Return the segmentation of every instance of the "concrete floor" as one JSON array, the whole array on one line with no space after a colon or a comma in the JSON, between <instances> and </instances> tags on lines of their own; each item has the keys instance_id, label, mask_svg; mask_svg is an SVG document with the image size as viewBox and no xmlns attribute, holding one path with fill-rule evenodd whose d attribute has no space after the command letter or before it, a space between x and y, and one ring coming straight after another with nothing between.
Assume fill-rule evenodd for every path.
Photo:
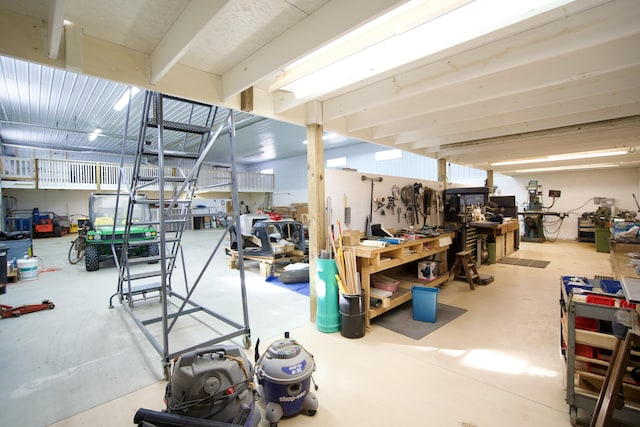
<instances>
[{"instance_id":1,"label":"concrete floor","mask_svg":"<svg viewBox=\"0 0 640 427\"><path fill-rule=\"evenodd\" d=\"M264 282L255 263L246 263L246 279L252 340L261 339L263 349L287 330L315 356L319 409L314 417L300 415L279 421L279 426L341 426L424 425L478 427L547 426L570 426L564 383L565 367L559 349L559 277L565 275L613 275L608 254L595 252L594 243L560 242L522 243L515 257L552 261L545 269L502 264L482 265L480 273L493 275L496 281L471 292L466 282L450 281L438 295L439 302L467 309L467 313L416 342L374 324L363 339L346 339L338 333L320 333L309 320L309 298ZM37 279L8 285L8 292L0 297L3 304L16 305L50 299L56 304L56 309L0 321L0 370L4 385L0 393L0 410L3 425L38 426L130 426L137 408L163 409L164 384L160 357L121 305L108 309L108 301L116 286L116 268L104 266L97 272L86 272L83 265L69 266L66 253L72 236L34 240L34 252L40 259L41 271ZM215 311L242 322L237 270L229 270L227 256L222 252L215 256L194 299ZM187 232L183 241L189 274L195 277L210 254L220 231L210 229ZM223 327L187 325L180 329L178 340L207 340L224 331ZM585 414L578 413L582 425L588 423ZM253 361L253 349L248 350L249 359ZM233 341L241 346L242 338Z\"/></svg>"}]
</instances>

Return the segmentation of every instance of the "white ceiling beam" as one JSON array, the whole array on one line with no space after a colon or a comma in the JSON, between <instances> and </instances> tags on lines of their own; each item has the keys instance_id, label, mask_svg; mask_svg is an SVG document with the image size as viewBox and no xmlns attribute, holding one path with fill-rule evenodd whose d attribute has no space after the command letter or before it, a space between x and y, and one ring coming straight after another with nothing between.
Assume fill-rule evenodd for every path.
<instances>
[{"instance_id":1,"label":"white ceiling beam","mask_svg":"<svg viewBox=\"0 0 640 427\"><path fill-rule=\"evenodd\" d=\"M480 77L583 49L596 43L601 44L609 41L627 37L640 31L637 23L640 18L640 9L632 8L634 12L620 8L622 2L614 2L528 31L524 31L514 36L475 46L473 42L464 45L430 57L423 65L418 64L411 70L398 73L381 81L354 90L348 93L327 99L323 102L325 120L330 121L341 116L349 115L359 112L363 105L367 105L367 115L377 108L388 113L387 101L392 100L401 103L405 98ZM423 100L428 101L431 97L425 96ZM631 51L626 54L638 56ZM381 93L379 97L375 98L375 93ZM374 121L380 123L377 116ZM366 104L360 100L366 99Z\"/></svg>"},{"instance_id":2,"label":"white ceiling beam","mask_svg":"<svg viewBox=\"0 0 640 427\"><path fill-rule=\"evenodd\" d=\"M595 126L599 122L606 120L615 120L621 117L631 117L640 115L640 101L626 105L622 105L582 114L568 114L549 119L529 121L518 124L488 128L476 131L445 134L430 138L430 145L426 147L418 147L419 143L413 143L411 150L417 150L425 148L433 152L451 149L466 144L471 144L475 141L480 140L493 139L497 140L510 138L514 135L525 134L537 131L548 131L550 135L569 126L589 126L592 122ZM539 147L531 144L530 149L532 153L538 152ZM606 148L607 141L601 141L602 148Z\"/></svg>"},{"instance_id":3,"label":"white ceiling beam","mask_svg":"<svg viewBox=\"0 0 640 427\"><path fill-rule=\"evenodd\" d=\"M289 64L318 48L323 46L365 23L406 2L408 0L370 0L366 1L331 1L244 60L239 63L222 75L223 86L222 91L223 98L234 95L266 78L282 71L282 66ZM303 99L300 104L304 103Z\"/></svg>"},{"instance_id":4,"label":"white ceiling beam","mask_svg":"<svg viewBox=\"0 0 640 427\"><path fill-rule=\"evenodd\" d=\"M552 87L533 90L513 96L509 95L475 103L456 108L433 112L409 119L400 120L392 125L384 125L372 128L374 137L378 138L395 135L398 143L423 139L425 145L431 145L427 139L442 134L447 134L449 129L454 129L458 132L491 127L498 122L503 125L510 123L518 124L548 118L554 119L560 116L565 116L570 112L574 114L600 110L604 108L614 108L618 105L633 102L634 96L640 98L640 65L601 76L574 81L574 84L559 84Z\"/></svg>"},{"instance_id":5,"label":"white ceiling beam","mask_svg":"<svg viewBox=\"0 0 640 427\"><path fill-rule=\"evenodd\" d=\"M518 127L525 123L540 123L543 127L551 129L558 126L546 125L560 117L579 117L594 116L608 110L614 115L620 106L637 104L640 99L640 86L635 88L612 93L608 93L567 101L559 101L543 106L498 114L467 120L463 117L451 126L435 126L426 130L433 135L443 135L456 128L457 134L482 132L486 129L503 129L510 135L510 127ZM420 148L422 143L416 143L413 148ZM575 121L569 124L577 124Z\"/></svg>"},{"instance_id":6,"label":"white ceiling beam","mask_svg":"<svg viewBox=\"0 0 640 427\"><path fill-rule=\"evenodd\" d=\"M378 137L388 134L410 134L421 129L430 129L426 133L435 134L446 126L462 127L462 122L477 119L490 121L496 116L520 111L517 121L533 120L531 108L542 107L543 113L562 100L561 113L566 113L569 103L579 99L577 108L583 110L587 102L595 96L599 96L601 101L608 100L608 104L601 103L593 108L599 108L617 104L622 100L614 95L631 91L637 93L640 86L640 65L638 65L605 74L578 79L571 84L558 84L517 94L497 97L493 99L465 105L457 108L431 112L411 119L401 120L392 129L385 131L385 125L375 128L374 135ZM585 105L581 105L584 99Z\"/></svg>"},{"instance_id":7,"label":"white ceiling beam","mask_svg":"<svg viewBox=\"0 0 640 427\"><path fill-rule=\"evenodd\" d=\"M604 93L613 93L626 89L640 86L640 76L637 72L639 64L626 64L628 58L622 46L610 46L607 50L581 52L562 61L551 59L528 69L524 68L467 82L445 92L441 89L402 103L390 103L385 111L387 117L391 116L396 120L389 123L387 118L380 115L383 111L372 111L373 118L378 117L382 124L370 123L375 128L373 137L382 137L428 128L435 133L438 128L470 118L497 116L508 111L525 111L529 108L546 106L563 100L567 101ZM356 121L360 114L346 118L349 131L370 124L369 117L362 117L361 122ZM588 57L589 53L597 54L597 58L606 58L604 65L621 68L611 70L597 70L598 61ZM514 121L521 122L536 118L521 114ZM640 35L629 41L629 47L640 42ZM615 98L611 98L610 103L618 102ZM354 127L354 121L359 125Z\"/></svg>"},{"instance_id":8,"label":"white ceiling beam","mask_svg":"<svg viewBox=\"0 0 640 427\"><path fill-rule=\"evenodd\" d=\"M84 57L83 28L75 24L70 23L64 26L65 34L65 68L70 71L77 73L84 73Z\"/></svg>"},{"instance_id":9,"label":"white ceiling beam","mask_svg":"<svg viewBox=\"0 0 640 427\"><path fill-rule=\"evenodd\" d=\"M64 28L64 20L65 0L50 0L49 4L48 27L48 56L52 59L57 59L59 54Z\"/></svg>"},{"instance_id":10,"label":"white ceiling beam","mask_svg":"<svg viewBox=\"0 0 640 427\"><path fill-rule=\"evenodd\" d=\"M151 83L158 83L165 75L182 57L189 49L196 37L203 31L206 26L220 11L228 2L228 0L192 0L165 34L154 50L150 53L151 71Z\"/></svg>"}]
</instances>

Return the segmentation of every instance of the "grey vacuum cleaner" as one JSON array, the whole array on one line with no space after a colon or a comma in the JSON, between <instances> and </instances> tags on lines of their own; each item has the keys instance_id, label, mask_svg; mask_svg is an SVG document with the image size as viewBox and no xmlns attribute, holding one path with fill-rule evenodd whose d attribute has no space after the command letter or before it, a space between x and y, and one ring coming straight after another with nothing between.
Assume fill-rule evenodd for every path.
<instances>
[{"instance_id":1,"label":"grey vacuum cleaner","mask_svg":"<svg viewBox=\"0 0 640 427\"><path fill-rule=\"evenodd\" d=\"M289 333L285 332L284 339L273 343L262 356L258 357L258 344L256 344L256 375L261 388L261 400L265 406L265 417L272 427L276 427L279 420L284 417L289 417L302 412L310 416L315 415L318 406L318 402L314 394L310 392L310 384L312 380L312 375L315 370L315 362L312 354L294 340L289 338Z\"/></svg>"},{"instance_id":2,"label":"grey vacuum cleaner","mask_svg":"<svg viewBox=\"0 0 640 427\"><path fill-rule=\"evenodd\" d=\"M133 421L140 426L153 426L157 427L174 426L224 426L257 427L261 418L255 404L258 395L254 388L254 369L244 352L237 346L214 346L209 348L199 349L181 355L174 364L170 380L165 393L166 411L160 412L143 409L138 410Z\"/></svg>"}]
</instances>

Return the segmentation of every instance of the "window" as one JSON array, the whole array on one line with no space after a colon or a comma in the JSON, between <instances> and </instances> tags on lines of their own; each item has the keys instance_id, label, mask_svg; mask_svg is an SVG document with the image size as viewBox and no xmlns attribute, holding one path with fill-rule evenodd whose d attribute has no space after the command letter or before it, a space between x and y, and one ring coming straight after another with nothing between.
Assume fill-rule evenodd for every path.
<instances>
[{"instance_id":1,"label":"window","mask_svg":"<svg viewBox=\"0 0 640 427\"><path fill-rule=\"evenodd\" d=\"M393 149L391 150L379 151L375 153L375 161L389 160L402 158L402 151L397 149Z\"/></svg>"},{"instance_id":2,"label":"window","mask_svg":"<svg viewBox=\"0 0 640 427\"><path fill-rule=\"evenodd\" d=\"M346 161L346 157L338 157L340 158L329 159L326 161L327 167L334 167L345 166L347 162Z\"/></svg>"},{"instance_id":3,"label":"window","mask_svg":"<svg viewBox=\"0 0 640 427\"><path fill-rule=\"evenodd\" d=\"M261 174L269 174L273 175L274 173L274 172L273 168L268 168L270 169L265 169L260 171Z\"/></svg>"}]
</instances>

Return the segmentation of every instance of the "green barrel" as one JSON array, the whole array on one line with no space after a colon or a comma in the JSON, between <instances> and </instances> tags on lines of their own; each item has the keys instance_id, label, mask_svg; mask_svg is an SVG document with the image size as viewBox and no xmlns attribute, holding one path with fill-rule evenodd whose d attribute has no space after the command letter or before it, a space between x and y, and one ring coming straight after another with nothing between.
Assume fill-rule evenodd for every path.
<instances>
[{"instance_id":1,"label":"green barrel","mask_svg":"<svg viewBox=\"0 0 640 427\"><path fill-rule=\"evenodd\" d=\"M317 300L316 325L319 331L330 333L340 331L340 322L338 298L338 288L335 276L337 273L337 267L334 259L317 259L317 280L316 284Z\"/></svg>"}]
</instances>

